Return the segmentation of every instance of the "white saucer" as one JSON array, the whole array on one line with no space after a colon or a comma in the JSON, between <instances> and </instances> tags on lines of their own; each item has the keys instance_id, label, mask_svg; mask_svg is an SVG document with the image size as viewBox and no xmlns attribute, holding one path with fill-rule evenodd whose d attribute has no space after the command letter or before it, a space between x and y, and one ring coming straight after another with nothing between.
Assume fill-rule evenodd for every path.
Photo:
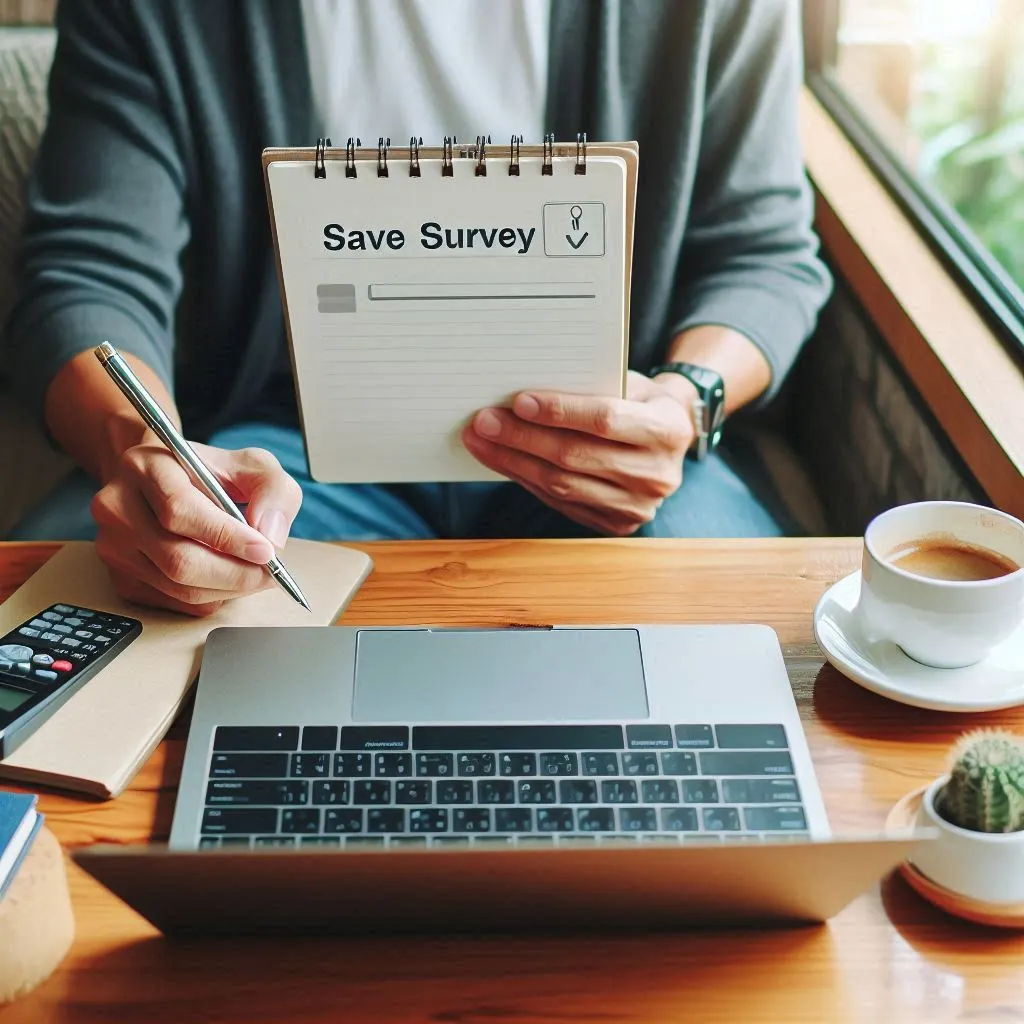
<instances>
[{"instance_id":1,"label":"white saucer","mask_svg":"<svg viewBox=\"0 0 1024 1024\"><path fill-rule=\"evenodd\" d=\"M926 709L960 712L979 712L1024 705L1024 623L980 663L960 669L931 668L914 661L892 642L868 640L862 633L855 613L860 591L860 570L833 584L817 603L813 621L815 639L829 662L839 671L868 690L902 703Z\"/></svg>"}]
</instances>

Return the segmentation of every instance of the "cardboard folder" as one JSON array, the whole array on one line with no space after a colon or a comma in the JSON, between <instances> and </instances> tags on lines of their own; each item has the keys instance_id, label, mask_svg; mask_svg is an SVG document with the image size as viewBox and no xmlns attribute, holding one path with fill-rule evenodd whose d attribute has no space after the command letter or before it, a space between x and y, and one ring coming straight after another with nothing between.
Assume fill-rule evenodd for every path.
<instances>
[{"instance_id":1,"label":"cardboard folder","mask_svg":"<svg viewBox=\"0 0 1024 1024\"><path fill-rule=\"evenodd\" d=\"M291 539L280 557L301 587L313 611L308 613L277 586L227 603L212 616L199 619L131 604L117 597L107 571L90 542L68 542L0 607L0 637L56 602L131 616L143 622L142 634L91 679L35 733L0 764L0 777L83 792L105 799L119 795L163 737L183 705L198 674L204 642L210 630L222 626L327 626L334 622L372 569L372 562L366 554L343 546Z\"/></svg>"}]
</instances>

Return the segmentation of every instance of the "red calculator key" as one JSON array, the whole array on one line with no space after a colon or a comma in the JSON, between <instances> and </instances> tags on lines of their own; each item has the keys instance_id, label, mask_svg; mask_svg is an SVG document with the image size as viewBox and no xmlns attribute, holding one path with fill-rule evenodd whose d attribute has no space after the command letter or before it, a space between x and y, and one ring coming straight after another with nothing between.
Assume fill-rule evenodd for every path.
<instances>
[{"instance_id":1,"label":"red calculator key","mask_svg":"<svg viewBox=\"0 0 1024 1024\"><path fill-rule=\"evenodd\" d=\"M53 662L51 668L56 671L64 672L71 671L73 667L71 662L64 660L58 660Z\"/></svg>"}]
</instances>

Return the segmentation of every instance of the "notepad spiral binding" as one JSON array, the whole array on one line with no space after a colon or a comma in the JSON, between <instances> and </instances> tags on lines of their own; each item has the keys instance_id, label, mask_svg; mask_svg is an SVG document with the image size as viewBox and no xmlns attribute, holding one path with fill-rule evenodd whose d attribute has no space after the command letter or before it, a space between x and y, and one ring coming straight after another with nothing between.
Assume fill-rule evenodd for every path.
<instances>
[{"instance_id":1,"label":"notepad spiral binding","mask_svg":"<svg viewBox=\"0 0 1024 1024\"><path fill-rule=\"evenodd\" d=\"M475 145L460 147L459 159L472 159L475 176L488 176L487 146L491 145L491 136L476 136ZM455 155L458 145L456 137L445 135L442 148L441 177L454 177ZM333 147L330 137L322 137L317 140L314 161L314 178L326 178L327 151ZM345 177L352 178L358 177L357 150L363 145L358 137L348 137L345 148ZM423 138L412 136L409 141L408 177L422 177L420 151L423 144ZM390 177L390 170L388 160L391 141L389 137L378 137L376 171L378 177ZM520 176L520 155L524 137L520 134L511 136L507 172L509 176ZM548 133L543 136L541 170L542 175L552 175L555 140L553 133ZM587 133L577 133L574 174L585 175L587 170Z\"/></svg>"}]
</instances>

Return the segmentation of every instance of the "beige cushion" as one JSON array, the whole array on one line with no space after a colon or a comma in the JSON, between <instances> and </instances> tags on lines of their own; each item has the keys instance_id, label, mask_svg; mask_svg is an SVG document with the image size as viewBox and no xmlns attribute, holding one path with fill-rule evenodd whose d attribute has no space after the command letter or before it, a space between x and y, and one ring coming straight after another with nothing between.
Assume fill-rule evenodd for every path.
<instances>
[{"instance_id":1,"label":"beige cushion","mask_svg":"<svg viewBox=\"0 0 1024 1024\"><path fill-rule=\"evenodd\" d=\"M25 178L32 162L46 116L46 85L56 37L52 29L6 29L0 29L0 324L5 323L15 299L17 286L15 271L18 239L23 219ZM0 365L0 478L5 482L0 497L0 537L4 536L28 505L44 494L70 468L70 461L53 450L42 433L7 388Z\"/></svg>"}]
</instances>

